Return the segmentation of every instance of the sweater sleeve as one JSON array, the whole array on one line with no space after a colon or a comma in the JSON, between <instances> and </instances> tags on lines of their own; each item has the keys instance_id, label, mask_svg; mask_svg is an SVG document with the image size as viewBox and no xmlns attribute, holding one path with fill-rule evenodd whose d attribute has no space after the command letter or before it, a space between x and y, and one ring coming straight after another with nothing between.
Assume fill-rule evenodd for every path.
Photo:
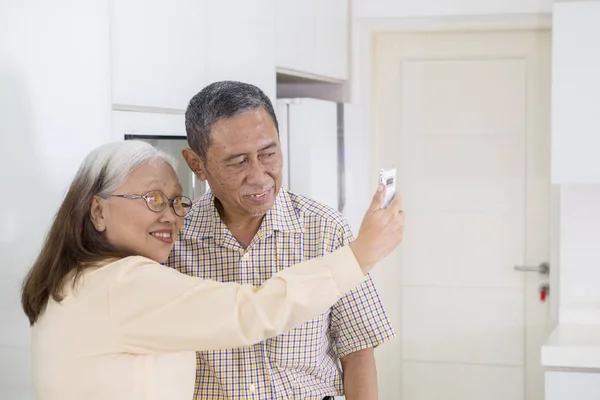
<instances>
[{"instance_id":1,"label":"sweater sleeve","mask_svg":"<svg viewBox=\"0 0 600 400\"><path fill-rule=\"evenodd\" d=\"M260 287L231 283L222 283L185 275L142 257L131 257L120 266L115 281L110 284L109 295L109 312L122 351L141 354L160 352L213 350L248 346L285 332L317 316L328 309L346 293L364 280L364 276L352 252L347 245L330 254L299 264L275 274Z\"/></svg>"}]
</instances>

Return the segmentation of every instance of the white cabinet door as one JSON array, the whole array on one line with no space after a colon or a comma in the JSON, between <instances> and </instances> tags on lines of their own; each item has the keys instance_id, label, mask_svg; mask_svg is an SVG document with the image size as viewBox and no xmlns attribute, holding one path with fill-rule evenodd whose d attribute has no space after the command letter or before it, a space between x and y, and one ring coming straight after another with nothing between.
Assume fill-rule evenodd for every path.
<instances>
[{"instance_id":1,"label":"white cabinet door","mask_svg":"<svg viewBox=\"0 0 600 400\"><path fill-rule=\"evenodd\" d=\"M348 0L278 0L276 4L276 64L278 68L336 80L346 80L348 76Z\"/></svg>"},{"instance_id":2,"label":"white cabinet door","mask_svg":"<svg viewBox=\"0 0 600 400\"><path fill-rule=\"evenodd\" d=\"M274 102L276 97L275 48L274 42L275 32L275 0L220 0L206 2L206 25L207 39L204 54L206 65L205 71L209 82L224 80L236 80L253 84L261 88Z\"/></svg>"},{"instance_id":3,"label":"white cabinet door","mask_svg":"<svg viewBox=\"0 0 600 400\"><path fill-rule=\"evenodd\" d=\"M276 67L292 71L308 73L314 73L314 59L313 55L314 51L315 33L315 0L277 0L275 11L275 55Z\"/></svg>"},{"instance_id":4,"label":"white cabinet door","mask_svg":"<svg viewBox=\"0 0 600 400\"><path fill-rule=\"evenodd\" d=\"M573 372L549 371L545 375L545 388L546 386L545 396L546 400L597 400L600 396L600 374L596 373Z\"/></svg>"},{"instance_id":5,"label":"white cabinet door","mask_svg":"<svg viewBox=\"0 0 600 400\"><path fill-rule=\"evenodd\" d=\"M318 1L315 11L314 35L316 40L314 45L315 53L313 59L316 63L314 67L317 74L342 80L348 79L348 66L349 62L348 47L349 43L348 38L348 23L349 19L348 10L348 0L327 0L325 1Z\"/></svg>"},{"instance_id":6,"label":"white cabinet door","mask_svg":"<svg viewBox=\"0 0 600 400\"><path fill-rule=\"evenodd\" d=\"M600 183L600 158L597 153L600 148L600 56L598 50L598 38L600 38L600 1L575 1L573 2L555 2L553 17L553 67L552 90L552 181L557 184L578 183Z\"/></svg>"},{"instance_id":7,"label":"white cabinet door","mask_svg":"<svg viewBox=\"0 0 600 400\"><path fill-rule=\"evenodd\" d=\"M116 104L177 109L185 109L190 98L207 83L204 60L211 55L206 52L205 37L205 22L206 16L204 0L173 0L168 2L156 0L111 0L112 102Z\"/></svg>"}]
</instances>

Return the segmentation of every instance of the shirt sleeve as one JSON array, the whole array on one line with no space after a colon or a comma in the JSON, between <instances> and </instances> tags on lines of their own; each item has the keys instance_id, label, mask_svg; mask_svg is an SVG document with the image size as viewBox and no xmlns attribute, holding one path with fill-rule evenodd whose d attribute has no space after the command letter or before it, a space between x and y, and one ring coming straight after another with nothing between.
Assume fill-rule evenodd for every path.
<instances>
[{"instance_id":1,"label":"shirt sleeve","mask_svg":"<svg viewBox=\"0 0 600 400\"><path fill-rule=\"evenodd\" d=\"M341 298L331 309L330 331L338 357L341 358L347 355L364 349L376 347L394 337L395 333L388 318L371 277L367 274L362 283ZM353 240L353 236L349 226L345 220L338 231L337 248L344 246Z\"/></svg>"},{"instance_id":2,"label":"shirt sleeve","mask_svg":"<svg viewBox=\"0 0 600 400\"><path fill-rule=\"evenodd\" d=\"M122 351L143 354L165 351L203 351L248 346L285 332L315 317L329 308L345 293L361 283L364 276L350 248L346 247L324 257L308 261L275 274L260 287L230 283L221 283L186 275L142 257L132 257L130 261L118 265L119 271L109 290L109 312Z\"/></svg>"}]
</instances>

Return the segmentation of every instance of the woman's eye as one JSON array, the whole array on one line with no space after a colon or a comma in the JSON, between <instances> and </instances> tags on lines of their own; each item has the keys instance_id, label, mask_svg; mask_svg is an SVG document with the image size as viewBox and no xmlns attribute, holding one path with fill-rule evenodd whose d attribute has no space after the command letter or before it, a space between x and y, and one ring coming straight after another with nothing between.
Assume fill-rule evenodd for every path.
<instances>
[{"instance_id":1,"label":"woman's eye","mask_svg":"<svg viewBox=\"0 0 600 400\"><path fill-rule=\"evenodd\" d=\"M163 195L159 193L153 193L147 197L148 201L155 204L159 205L163 203L164 201Z\"/></svg>"}]
</instances>

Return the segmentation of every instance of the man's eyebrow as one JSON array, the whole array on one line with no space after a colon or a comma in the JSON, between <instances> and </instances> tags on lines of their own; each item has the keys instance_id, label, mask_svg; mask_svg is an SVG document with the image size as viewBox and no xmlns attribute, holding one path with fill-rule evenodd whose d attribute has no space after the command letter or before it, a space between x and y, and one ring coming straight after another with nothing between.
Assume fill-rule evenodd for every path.
<instances>
[{"instance_id":1,"label":"man's eyebrow","mask_svg":"<svg viewBox=\"0 0 600 400\"><path fill-rule=\"evenodd\" d=\"M276 142L272 142L270 143L264 147L259 150L259 152L261 152L267 150L276 146L277 144Z\"/></svg>"}]
</instances>

